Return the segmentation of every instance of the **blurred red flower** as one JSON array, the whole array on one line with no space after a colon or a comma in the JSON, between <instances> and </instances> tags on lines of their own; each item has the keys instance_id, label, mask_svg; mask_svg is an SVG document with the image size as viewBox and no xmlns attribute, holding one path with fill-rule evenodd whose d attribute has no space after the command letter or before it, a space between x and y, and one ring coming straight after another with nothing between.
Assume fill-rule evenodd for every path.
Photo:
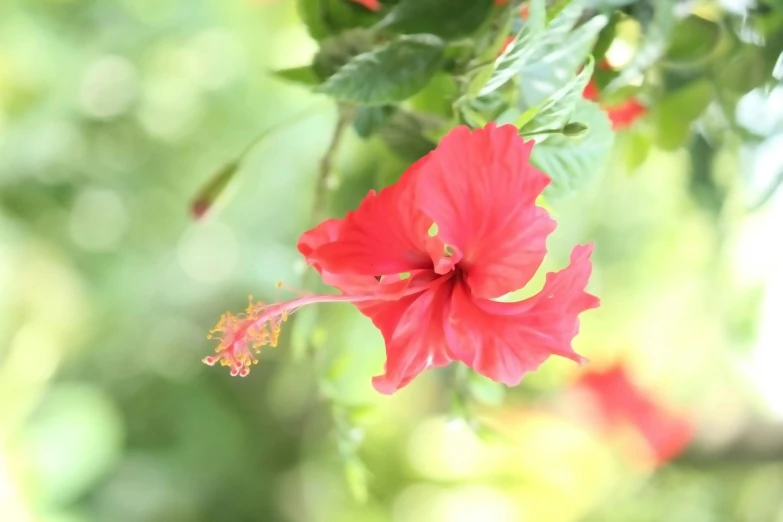
<instances>
[{"instance_id":1,"label":"blurred red flower","mask_svg":"<svg viewBox=\"0 0 783 522\"><path fill-rule=\"evenodd\" d=\"M605 370L589 370L577 380L576 387L587 392L591 397L597 409L597 422L604 429L612 429L625 424L630 424L646 442L656 464L661 464L675 457L682 452L693 437L694 429L689 419L670 410L659 404L651 394L637 386L623 365L616 364Z\"/></svg>"},{"instance_id":2,"label":"blurred red flower","mask_svg":"<svg viewBox=\"0 0 783 522\"><path fill-rule=\"evenodd\" d=\"M371 10L376 11L380 9L380 4L379 0L350 0L355 3L359 4Z\"/></svg>"},{"instance_id":3,"label":"blurred red flower","mask_svg":"<svg viewBox=\"0 0 783 522\"><path fill-rule=\"evenodd\" d=\"M614 130L617 130L629 127L635 123L639 118L646 114L647 108L635 98L630 98L619 104L615 105L600 104L603 110L604 110L611 122ZM588 100L600 103L601 95L595 81L591 79L583 91L583 97Z\"/></svg>"},{"instance_id":4,"label":"blurred red flower","mask_svg":"<svg viewBox=\"0 0 783 522\"><path fill-rule=\"evenodd\" d=\"M326 283L339 289L343 295L309 296L268 307L250 308L241 318L232 316L215 330L222 333L217 356L204 361L232 366L232 373L243 375L255 360L249 349L274 342L286 313L315 302L351 302L379 328L386 343L385 373L373 379L373 384L380 393L392 394L427 368L460 361L493 380L516 386L526 372L536 369L552 354L581 361L570 345L579 328L578 314L598 305L598 299L584 291L591 272L591 245L577 246L572 253L569 267L547 275L545 285L537 295L519 302L500 302L492 300L526 285L539 268L546 254L546 238L557 226L546 211L536 205L536 199L551 180L528 162L534 142L521 140L514 126L496 127L494 123L472 132L465 126L454 128L435 150L410 167L396 183L376 193L372 190L355 211L340 219L329 219L303 234L297 247Z\"/></svg>"}]
</instances>

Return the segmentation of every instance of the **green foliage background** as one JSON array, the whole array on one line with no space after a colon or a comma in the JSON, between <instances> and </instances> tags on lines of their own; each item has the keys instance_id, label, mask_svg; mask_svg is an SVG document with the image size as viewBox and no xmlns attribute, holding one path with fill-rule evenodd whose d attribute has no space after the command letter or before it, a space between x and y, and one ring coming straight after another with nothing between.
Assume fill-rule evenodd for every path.
<instances>
[{"instance_id":1,"label":"green foliage background","mask_svg":"<svg viewBox=\"0 0 783 522\"><path fill-rule=\"evenodd\" d=\"M549 193L559 227L550 242L549 268L562 266L575 242L596 241L595 272L590 288L602 298L602 308L585 315L576 348L598 365L623 357L651 393L692 413L700 429L691 451L655 473L629 464L620 441L596 434L572 413L581 407L566 394L579 368L554 359L508 394L480 379L468 383L467 405L504 436L501 442L478 436L463 424L447 422L447 413L461 414L465 397L453 397L454 372L429 372L391 398L377 396L369 384L383 362L383 341L370 323L346 304L303 311L287 324L280 347L267 350L249 378L236 380L199 362L213 347L204 334L224 310L241 310L249 293L268 301L281 297L275 281L315 288L294 245L318 214L341 215L371 189L391 182L436 140L453 108L443 97L456 88L449 74L434 72L406 108L419 115L387 113L375 106L406 98L411 92L386 92L345 134L326 181L318 178L341 111L326 97L295 84L324 80L343 63L322 48L317 68L300 68L293 84L269 72L309 65L318 50L293 2L178 0L6 0L0 6L0 516L2 522L355 521L775 521L783 520L781 391L766 372L765 346L779 342L780 250L776 245L783 203L772 189L783 180L783 168L769 158L783 130L775 63L783 47L780 6L767 2L747 21L714 2L698 2L702 17L674 20L675 3L591 2L601 10L610 4L631 9L622 15L608 11L609 28L619 16L639 20L619 31L638 52L622 75L644 74L643 86L614 84L650 103L651 112L632 129L617 134L609 161L593 178L559 185L577 190L563 199ZM294 118L251 150L207 217L196 223L189 214L194 197L260 133ZM451 42L479 27L468 17L431 27L418 15L385 20L386 27L404 33L434 33ZM313 38L372 24L371 14L341 0L330 0L330 24L309 21ZM481 95L460 114L474 119L497 113ZM567 123L553 107L537 124L539 130ZM518 122L528 105L516 105L502 114ZM595 77L604 88L616 79Z\"/></svg>"}]
</instances>

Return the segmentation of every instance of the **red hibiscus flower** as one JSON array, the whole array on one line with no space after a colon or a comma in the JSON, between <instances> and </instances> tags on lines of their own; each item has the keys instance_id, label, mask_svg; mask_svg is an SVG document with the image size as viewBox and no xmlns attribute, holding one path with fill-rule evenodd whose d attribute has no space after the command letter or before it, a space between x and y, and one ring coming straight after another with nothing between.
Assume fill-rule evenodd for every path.
<instances>
[{"instance_id":1,"label":"red hibiscus flower","mask_svg":"<svg viewBox=\"0 0 783 522\"><path fill-rule=\"evenodd\" d=\"M579 328L578 314L598 305L598 299L584 291L591 272L591 245L575 247L568 268L547 275L545 285L539 294L520 302L501 302L493 300L527 284L541 265L546 253L546 239L557 224L534 202L551 180L528 163L533 144L522 140L514 126L496 127L494 123L472 132L466 126L453 129L436 149L413 165L397 183L369 195L343 219L329 219L302 235L297 248L328 284L340 289L342 295L308 296L274 306L251 305L241 317L226 315L216 330L222 334L217 356L206 358L205 363L229 365L234 375L245 375L255 359L251 349L276 342L281 320L300 306L318 302L351 302L378 327L386 343L385 373L373 379L373 384L380 393L390 394L404 386L423 370L460 361L491 379L516 386L526 372L537 369L551 354L582 361L570 345Z\"/></svg>"},{"instance_id":2,"label":"red hibiscus flower","mask_svg":"<svg viewBox=\"0 0 783 522\"><path fill-rule=\"evenodd\" d=\"M628 423L641 435L648 445L656 464L661 464L677 456L687 445L693 437L693 427L687 418L672 412L655 401L649 393L639 388L633 381L624 367L619 363L603 371L591 370L582 375L576 383L577 387L588 392L597 406L598 420L599 424L606 429L611 429Z\"/></svg>"},{"instance_id":3,"label":"red hibiscus flower","mask_svg":"<svg viewBox=\"0 0 783 522\"><path fill-rule=\"evenodd\" d=\"M380 5L379 0L350 0L355 3L359 4L371 10L376 11L380 9Z\"/></svg>"},{"instance_id":4,"label":"red hibiscus flower","mask_svg":"<svg viewBox=\"0 0 783 522\"><path fill-rule=\"evenodd\" d=\"M601 104L602 109L605 111L612 124L614 130L630 127L637 120L644 115L647 111L646 107L634 98L630 98L617 105L611 105ZM594 80L591 80L584 89L583 94L584 98L591 101L600 102L601 96L598 88Z\"/></svg>"}]
</instances>

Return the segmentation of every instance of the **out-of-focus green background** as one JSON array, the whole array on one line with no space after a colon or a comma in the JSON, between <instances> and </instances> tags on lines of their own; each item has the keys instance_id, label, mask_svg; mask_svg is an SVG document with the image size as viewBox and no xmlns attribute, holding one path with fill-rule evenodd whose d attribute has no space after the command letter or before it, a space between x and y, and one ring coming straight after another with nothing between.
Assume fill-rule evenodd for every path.
<instances>
[{"instance_id":1,"label":"out-of-focus green background","mask_svg":"<svg viewBox=\"0 0 783 522\"><path fill-rule=\"evenodd\" d=\"M486 414L512 443L483 441L462 424L447 421L450 373L428 372L393 397L378 397L369 384L383 362L383 341L371 323L347 304L320 308L313 334L321 348L313 359L287 323L280 346L267 350L249 378L236 380L199 362L214 346L204 336L223 311L242 309L249 293L270 301L280 296L276 280L298 287L306 271L294 244L310 223L319 161L328 146L337 112L328 100L267 76L268 69L306 64L315 48L289 1L229 0L4 0L0 5L0 522L360 521L364 522L783 521L783 451L775 446L783 416L783 388L780 384L783 298L782 199L776 196L753 214L743 210L756 180L776 176L779 121L765 130L771 137L753 147L724 147L713 161L726 197L719 211L704 204L691 180L698 163L688 151L654 152L630 175L624 165L638 134L620 134L612 166L586 190L554 210L560 226L550 241L548 268L562 266L573 243L596 241L592 291L602 297L602 308L585 314L575 347L598 367L622 357L645 390L695 420L697 454L654 469L633 464L619 439L600 434L582 422L566 392L581 369L569 361L551 360ZM329 211L339 214L352 207L375 181L399 174L405 166L375 140L365 145L350 131L334 168L340 179ZM275 133L253 152L220 207L200 223L190 219L188 206L198 188L260 132L305 111L313 115ZM345 406L363 439L359 453L369 473L367 503L354 502L349 486L361 487L362 467L334 436L334 405ZM742 105L748 125L763 123L782 111L778 93ZM331 400L322 399L325 381Z\"/></svg>"}]
</instances>

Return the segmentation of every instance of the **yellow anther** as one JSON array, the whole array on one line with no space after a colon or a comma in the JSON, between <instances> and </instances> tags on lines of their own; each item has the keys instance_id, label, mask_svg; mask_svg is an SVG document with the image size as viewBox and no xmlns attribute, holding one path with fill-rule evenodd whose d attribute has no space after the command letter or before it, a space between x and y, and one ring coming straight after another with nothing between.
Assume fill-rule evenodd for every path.
<instances>
[{"instance_id":1,"label":"yellow anther","mask_svg":"<svg viewBox=\"0 0 783 522\"><path fill-rule=\"evenodd\" d=\"M276 346L281 332L281 324L288 318L288 311L280 309L274 305L269 306L260 302L254 303L250 300L244 313L236 315L229 313L223 315L216 326L211 332L210 336L218 339L219 343L216 349L217 357L207 359L212 364L219 361L221 365L230 367L232 376L246 376L251 366L259 363L255 354L260 353L263 346Z\"/></svg>"}]
</instances>

